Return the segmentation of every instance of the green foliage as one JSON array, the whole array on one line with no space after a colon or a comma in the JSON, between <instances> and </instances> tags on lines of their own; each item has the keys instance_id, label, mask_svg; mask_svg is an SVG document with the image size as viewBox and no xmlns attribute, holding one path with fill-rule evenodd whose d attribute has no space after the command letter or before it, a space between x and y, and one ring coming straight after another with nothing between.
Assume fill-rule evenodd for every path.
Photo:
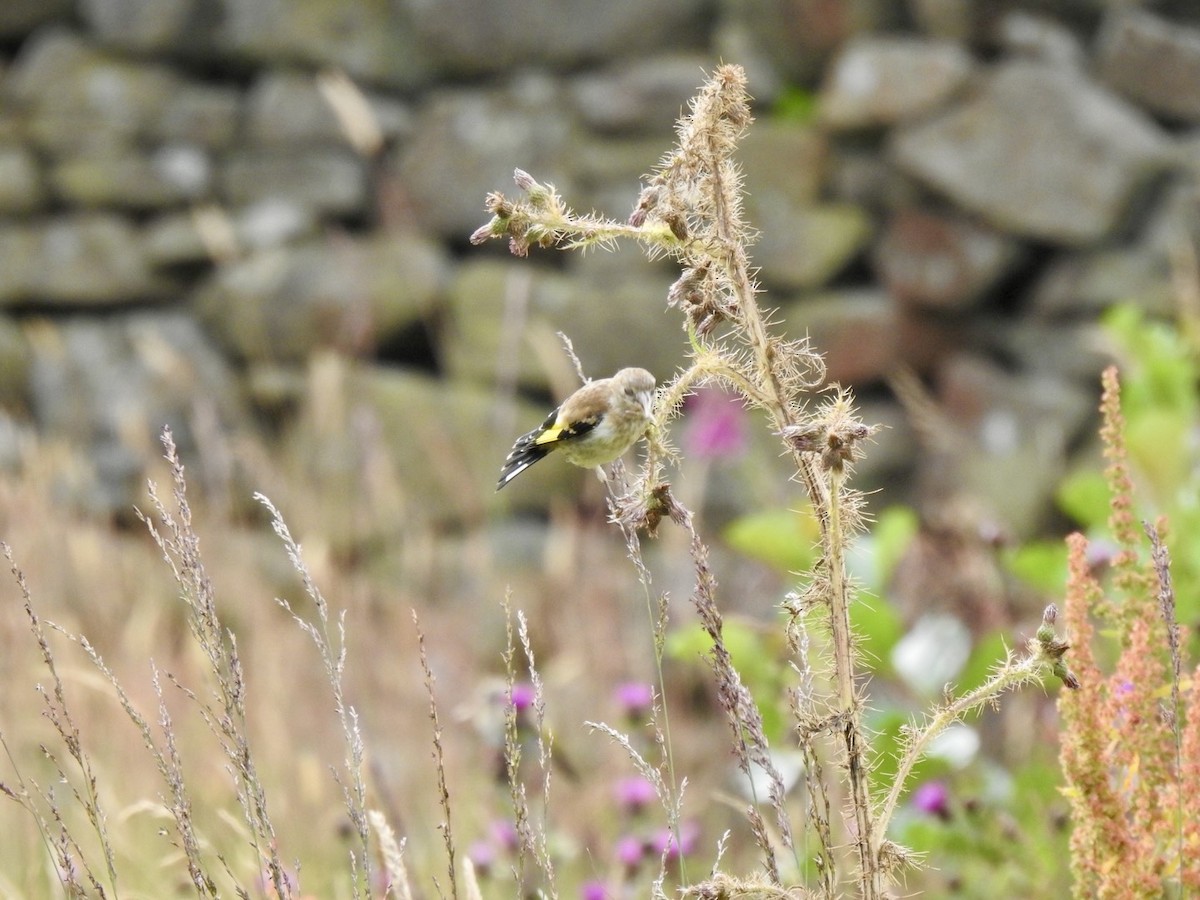
<instances>
[{"instance_id":1,"label":"green foliage","mask_svg":"<svg viewBox=\"0 0 1200 900\"><path fill-rule=\"evenodd\" d=\"M759 707L766 737L774 743L783 741L790 724L790 717L784 689L792 683L792 669L786 664L787 654L779 629L769 630L737 617L726 617L724 621L723 638L734 667ZM700 624L696 623L672 631L667 638L665 649L667 657L688 665L706 666L702 660L712 648L712 640Z\"/></svg>"},{"instance_id":2,"label":"green foliage","mask_svg":"<svg viewBox=\"0 0 1200 900\"><path fill-rule=\"evenodd\" d=\"M779 120L805 124L811 123L816 119L818 112L818 97L813 91L797 86L791 86L786 88L781 92L776 100L772 110L773 117Z\"/></svg>"},{"instance_id":3,"label":"green foliage","mask_svg":"<svg viewBox=\"0 0 1200 900\"><path fill-rule=\"evenodd\" d=\"M1109 312L1103 323L1120 348L1121 398L1129 462L1138 484L1136 517L1152 520L1163 514L1170 520L1168 543L1173 557L1172 573L1176 583L1179 619L1186 621L1200 615L1200 542L1170 540L1170 534L1191 535L1200 530L1200 444L1197 440L1197 423L1200 419L1200 352L1173 323L1149 320L1137 306L1120 306ZM1103 475L1095 466L1068 477L1056 495L1061 508L1092 537L1105 533L1109 511L1108 494Z\"/></svg>"},{"instance_id":4,"label":"green foliage","mask_svg":"<svg viewBox=\"0 0 1200 900\"><path fill-rule=\"evenodd\" d=\"M723 534L724 541L733 549L752 559L762 562L784 575L808 571L817 558L818 525L809 506L802 511L783 509L769 509L757 511L740 517L729 524Z\"/></svg>"}]
</instances>

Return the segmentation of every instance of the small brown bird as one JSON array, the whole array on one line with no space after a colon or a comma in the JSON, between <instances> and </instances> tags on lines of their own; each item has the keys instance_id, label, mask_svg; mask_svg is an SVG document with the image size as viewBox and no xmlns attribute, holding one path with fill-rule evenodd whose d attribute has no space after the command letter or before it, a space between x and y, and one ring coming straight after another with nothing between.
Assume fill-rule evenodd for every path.
<instances>
[{"instance_id":1,"label":"small brown bird","mask_svg":"<svg viewBox=\"0 0 1200 900\"><path fill-rule=\"evenodd\" d=\"M554 451L559 451L566 460L580 467L593 468L616 460L643 435L649 425L656 383L653 374L641 368L624 368L610 378L595 380L581 387L569 397L536 428L518 439L504 462L497 487L498 491L527 468Z\"/></svg>"}]
</instances>

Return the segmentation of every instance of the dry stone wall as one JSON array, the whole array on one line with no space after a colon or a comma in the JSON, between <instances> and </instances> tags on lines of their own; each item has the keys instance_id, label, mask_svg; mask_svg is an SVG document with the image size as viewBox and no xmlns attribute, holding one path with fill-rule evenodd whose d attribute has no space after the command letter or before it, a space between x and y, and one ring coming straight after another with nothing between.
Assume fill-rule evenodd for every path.
<instances>
[{"instance_id":1,"label":"dry stone wall","mask_svg":"<svg viewBox=\"0 0 1200 900\"><path fill-rule=\"evenodd\" d=\"M1097 313L1122 300L1169 312L1173 260L1195 244L1200 111L1200 8L1185 2L1147 4L861 0L561 0L9 0L0 6L0 466L19 471L36 440L63 444L88 462L88 476L72 480L72 501L106 514L129 507L158 428L170 423L185 449L196 447L200 427L250 431L287 391L299 391L306 362L328 349L362 360L360 393L399 441L431 407L489 411L497 387L547 390L547 336L564 329L596 375L633 363L667 375L680 358L679 326L661 309L670 271L630 257L540 257L521 263L466 245L488 191L508 188L517 165L556 185L575 205L624 217L703 72L721 58L746 65L760 118L743 150L762 281L783 325L828 353L831 377L855 385L874 418L892 423L863 475L868 485L917 473L916 485L939 478L987 499L1004 524L1027 534L1045 518L1048 492L1088 428L1101 355L1093 348ZM923 375L968 448L958 460L925 452L884 383L901 366ZM465 511L436 481L411 472L417 505L432 518L453 519ZM462 467L485 490L504 447L467 452ZM421 454L395 449L401 471L420 466ZM537 490L509 502L538 503Z\"/></svg>"}]
</instances>

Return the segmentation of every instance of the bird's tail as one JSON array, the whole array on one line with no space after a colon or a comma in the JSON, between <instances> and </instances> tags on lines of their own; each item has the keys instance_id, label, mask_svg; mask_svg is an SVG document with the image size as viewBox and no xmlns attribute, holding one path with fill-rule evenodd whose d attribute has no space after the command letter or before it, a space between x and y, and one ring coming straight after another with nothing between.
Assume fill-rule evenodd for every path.
<instances>
[{"instance_id":1,"label":"bird's tail","mask_svg":"<svg viewBox=\"0 0 1200 900\"><path fill-rule=\"evenodd\" d=\"M498 491L533 464L546 456L550 452L551 444L540 444L533 442L538 432L534 432L518 441L504 462L496 489Z\"/></svg>"}]
</instances>

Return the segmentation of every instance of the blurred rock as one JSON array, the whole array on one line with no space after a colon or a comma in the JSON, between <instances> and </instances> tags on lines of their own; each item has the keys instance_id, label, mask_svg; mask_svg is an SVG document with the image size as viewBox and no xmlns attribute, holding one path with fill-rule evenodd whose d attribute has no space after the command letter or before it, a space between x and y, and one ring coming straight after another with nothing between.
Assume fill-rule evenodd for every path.
<instances>
[{"instance_id":1,"label":"blurred rock","mask_svg":"<svg viewBox=\"0 0 1200 900\"><path fill-rule=\"evenodd\" d=\"M937 309L962 311L978 303L989 288L1010 271L1021 255L1018 243L1006 235L957 216L947 216L915 208L905 208L890 219L876 252L877 270L887 290L901 302Z\"/></svg>"},{"instance_id":2,"label":"blurred rock","mask_svg":"<svg viewBox=\"0 0 1200 900\"><path fill-rule=\"evenodd\" d=\"M1112 14L1098 43L1097 62L1100 76L1117 91L1155 113L1170 119L1194 124L1200 122L1200 29L1187 27L1139 10L1131 10Z\"/></svg>"},{"instance_id":3,"label":"blurred rock","mask_svg":"<svg viewBox=\"0 0 1200 900\"><path fill-rule=\"evenodd\" d=\"M235 143L242 115L242 94L237 88L188 82L174 84L167 103L158 116L146 124L147 136L153 140L184 145L196 145L211 151L228 149Z\"/></svg>"},{"instance_id":4,"label":"blurred rock","mask_svg":"<svg viewBox=\"0 0 1200 900\"><path fill-rule=\"evenodd\" d=\"M184 313L139 313L120 318L76 317L66 321L34 320L26 327L32 352L29 401L40 432L47 439L64 440L77 450L85 468L61 484L69 504L106 515L126 515L141 496L143 470L148 461L162 454L157 439L164 425L170 425L180 448L186 453L196 448L198 416L214 417L223 429L247 424L234 375L196 323Z\"/></svg>"},{"instance_id":5,"label":"blurred rock","mask_svg":"<svg viewBox=\"0 0 1200 900\"><path fill-rule=\"evenodd\" d=\"M145 210L174 206L201 199L208 194L212 179L212 166L208 157L200 148L181 145L161 148L151 154L143 154L131 147L113 147L98 153L87 153L65 159L50 169L49 181L56 198L63 202L84 208L111 207Z\"/></svg>"},{"instance_id":6,"label":"blurred rock","mask_svg":"<svg viewBox=\"0 0 1200 900\"><path fill-rule=\"evenodd\" d=\"M570 89L575 108L585 125L599 132L651 134L662 136L686 108L688 102L703 80L706 67L712 60L705 54L656 55L648 58L618 65L576 79Z\"/></svg>"},{"instance_id":7,"label":"blurred rock","mask_svg":"<svg viewBox=\"0 0 1200 900\"><path fill-rule=\"evenodd\" d=\"M610 267L591 268L591 277L573 277L536 268L527 262L487 261L464 264L451 285L445 329L446 366L454 379L489 384L510 380L524 387L543 389L563 368L563 350L555 332L562 331L571 339L589 377L604 377L625 366L638 365L665 379L681 360L684 337L678 314L666 312L665 300L670 278L622 277Z\"/></svg>"},{"instance_id":8,"label":"blurred rock","mask_svg":"<svg viewBox=\"0 0 1200 900\"><path fill-rule=\"evenodd\" d=\"M23 145L0 145L0 215L26 214L40 209L45 202L46 193L40 168L34 155Z\"/></svg>"},{"instance_id":9,"label":"blurred rock","mask_svg":"<svg viewBox=\"0 0 1200 900\"><path fill-rule=\"evenodd\" d=\"M0 281L0 305L14 302L94 305L120 304L160 297L171 291L171 283L152 272L145 250L134 227L124 217L102 213L81 213L52 218L25 225L0 225L0 269L5 275Z\"/></svg>"},{"instance_id":10,"label":"blurred rock","mask_svg":"<svg viewBox=\"0 0 1200 900\"><path fill-rule=\"evenodd\" d=\"M1067 318L1098 314L1115 303L1134 303L1153 313L1170 316L1177 308L1177 269L1189 235L1196 235L1200 200L1193 177L1181 175L1169 182L1159 194L1140 233L1122 242L1110 242L1059 256L1047 267L1031 290L1032 310L1038 317Z\"/></svg>"},{"instance_id":11,"label":"blurred rock","mask_svg":"<svg viewBox=\"0 0 1200 900\"><path fill-rule=\"evenodd\" d=\"M1014 55L1050 64L1070 67L1081 70L1087 67L1084 48L1077 33L1061 22L1046 16L1014 8L1001 15L995 25L993 38L999 47Z\"/></svg>"},{"instance_id":12,"label":"blurred rock","mask_svg":"<svg viewBox=\"0 0 1200 900\"><path fill-rule=\"evenodd\" d=\"M760 231L758 241L750 250L754 264L760 267L763 283L779 289L812 289L826 285L865 248L871 236L872 224L866 211L852 204L836 203L790 206L782 196L759 196L747 205L750 224Z\"/></svg>"},{"instance_id":13,"label":"blurred rock","mask_svg":"<svg viewBox=\"0 0 1200 900\"><path fill-rule=\"evenodd\" d=\"M809 204L818 201L827 172L827 161L830 155L827 138L816 129L785 122L767 120L756 123L746 135L739 147L738 156L743 171L750 210L773 203Z\"/></svg>"},{"instance_id":14,"label":"blurred rock","mask_svg":"<svg viewBox=\"0 0 1200 900\"><path fill-rule=\"evenodd\" d=\"M833 4L820 0L721 0L722 14L745 24L757 49L774 64L785 79L794 83L806 84L813 82L829 56L854 34L885 31L903 15L901 5L881 0L854 0Z\"/></svg>"},{"instance_id":15,"label":"blurred rock","mask_svg":"<svg viewBox=\"0 0 1200 900\"><path fill-rule=\"evenodd\" d=\"M580 142L571 160L572 176L578 183L575 203L579 209L593 209L602 214L622 221L627 217L637 203L643 181L663 156L663 141L661 136L638 138L597 137Z\"/></svg>"},{"instance_id":16,"label":"blurred rock","mask_svg":"<svg viewBox=\"0 0 1200 900\"><path fill-rule=\"evenodd\" d=\"M500 495L494 490L500 467L515 438L544 419L547 409L539 405L499 402L491 390L474 385L440 380L420 374L370 367L354 370L347 381L347 396L352 405L365 407L377 421L379 444L395 472L401 494L398 512L406 526L480 521L488 509L498 505L543 509L554 497L577 492L581 480L595 475L551 458L525 472ZM348 462L358 459L357 448L347 445L342 448Z\"/></svg>"},{"instance_id":17,"label":"blurred rock","mask_svg":"<svg viewBox=\"0 0 1200 900\"><path fill-rule=\"evenodd\" d=\"M818 202L829 154L826 139L815 130L787 123L764 122L749 132L741 152L747 195L745 214L750 225L760 233L750 252L766 284L783 289L809 289L823 286L864 248L872 230L866 212L851 204Z\"/></svg>"},{"instance_id":18,"label":"blurred rock","mask_svg":"<svg viewBox=\"0 0 1200 900\"><path fill-rule=\"evenodd\" d=\"M273 248L315 235L317 231L317 220L312 210L283 199L274 198L262 201L239 210L223 211L210 207L197 211L170 213L152 219L143 228L145 250L152 266L158 268L209 262L242 253Z\"/></svg>"},{"instance_id":19,"label":"blurred rock","mask_svg":"<svg viewBox=\"0 0 1200 900\"><path fill-rule=\"evenodd\" d=\"M1059 257L1042 274L1032 291L1032 309L1039 316L1051 318L1098 314L1116 303L1131 302L1157 313L1168 314L1174 306L1174 289L1171 282L1171 264L1164 256L1149 253L1143 248L1124 246L1083 250Z\"/></svg>"},{"instance_id":20,"label":"blurred rock","mask_svg":"<svg viewBox=\"0 0 1200 900\"><path fill-rule=\"evenodd\" d=\"M1063 68L1017 61L1001 66L978 94L935 120L900 130L892 147L897 162L921 181L1000 228L1054 243L1076 245L1100 239L1114 230L1135 192L1166 165L1166 138L1145 115L1087 81L1082 74Z\"/></svg>"},{"instance_id":21,"label":"blurred rock","mask_svg":"<svg viewBox=\"0 0 1200 900\"><path fill-rule=\"evenodd\" d=\"M1091 391L1056 378L1037 374L1010 374L978 356L960 354L949 358L938 370L937 395L943 414L963 439L952 454L928 454L924 479L946 497L957 488L968 496L978 498L989 515L995 516L1008 532L1022 539L1037 532L1051 511L1053 491L1065 472L1067 451L1092 416L1095 400Z\"/></svg>"},{"instance_id":22,"label":"blurred rock","mask_svg":"<svg viewBox=\"0 0 1200 900\"><path fill-rule=\"evenodd\" d=\"M52 27L38 33L23 45L5 84L10 97L25 109L29 132L42 148L54 153L77 153L89 148L105 149L122 145L151 132L151 124L162 119L179 79L163 65L136 63L108 56L86 45L78 35Z\"/></svg>"},{"instance_id":23,"label":"blurred rock","mask_svg":"<svg viewBox=\"0 0 1200 900\"><path fill-rule=\"evenodd\" d=\"M964 86L972 70L972 60L963 48L952 42L900 37L864 36L849 41L832 64L821 92L820 113L822 122L834 129L856 129L882 126L921 116L941 106Z\"/></svg>"},{"instance_id":24,"label":"blurred rock","mask_svg":"<svg viewBox=\"0 0 1200 900\"><path fill-rule=\"evenodd\" d=\"M0 316L0 407L12 410L25 408L28 403L28 391L30 360L30 349L20 325L9 316Z\"/></svg>"},{"instance_id":25,"label":"blurred rock","mask_svg":"<svg viewBox=\"0 0 1200 900\"><path fill-rule=\"evenodd\" d=\"M0 38L9 39L22 36L31 32L40 25L69 17L73 6L72 0L6 0L0 6Z\"/></svg>"},{"instance_id":26,"label":"blurred rock","mask_svg":"<svg viewBox=\"0 0 1200 900\"><path fill-rule=\"evenodd\" d=\"M660 54L701 45L708 5L700 0L607 0L603 4L585 0L562 0L553 4L530 4L521 0L498 0L482 5L473 0L402 0L397 5L413 22L414 37L450 76L460 78L535 67L569 69L600 60Z\"/></svg>"},{"instance_id":27,"label":"blurred rock","mask_svg":"<svg viewBox=\"0 0 1200 900\"><path fill-rule=\"evenodd\" d=\"M396 169L413 217L420 226L444 237L464 241L480 225L487 221L483 206L487 192L500 191L514 195L513 170L520 167L542 182L553 184L567 199L575 195L574 179L568 176L578 140L557 86L542 77L528 77L504 91L456 91L437 94L418 116L412 139L395 161Z\"/></svg>"},{"instance_id":28,"label":"blurred rock","mask_svg":"<svg viewBox=\"0 0 1200 900\"><path fill-rule=\"evenodd\" d=\"M221 195L226 202L236 205L248 205L271 200L284 200L306 207L317 213L340 217L355 217L367 214L371 201L365 163L357 154L345 149L301 146L293 149L243 149L235 151L226 158L221 174Z\"/></svg>"},{"instance_id":29,"label":"blurred rock","mask_svg":"<svg viewBox=\"0 0 1200 900\"><path fill-rule=\"evenodd\" d=\"M1113 359L1112 343L1098 323L1089 321L1044 322L1022 320L1006 321L993 319L976 323L972 330L978 337L978 346L994 351L995 358L1014 361L1019 371L1048 376L1068 384L1081 385L1098 385L1100 373Z\"/></svg>"},{"instance_id":30,"label":"blurred rock","mask_svg":"<svg viewBox=\"0 0 1200 900\"><path fill-rule=\"evenodd\" d=\"M268 71L255 84L248 95L245 132L249 142L264 145L328 144L355 147L329 98L323 93L315 76L299 72ZM382 139L391 140L406 136L411 130L413 116L407 105L398 99L374 92L366 92L362 96L365 106L363 110Z\"/></svg>"},{"instance_id":31,"label":"blurred rock","mask_svg":"<svg viewBox=\"0 0 1200 900\"><path fill-rule=\"evenodd\" d=\"M194 19L198 10L196 0L79 0L79 11L89 30L106 42L122 48L141 52L154 51L169 51Z\"/></svg>"},{"instance_id":32,"label":"blurred rock","mask_svg":"<svg viewBox=\"0 0 1200 900\"><path fill-rule=\"evenodd\" d=\"M330 348L351 354L365 354L403 329L416 323L430 311L446 276L446 260L440 248L428 241L412 235L380 234L369 239L320 242L260 252L221 267L194 295L196 310L229 353L242 360L264 362L299 362L318 349Z\"/></svg>"}]
</instances>

